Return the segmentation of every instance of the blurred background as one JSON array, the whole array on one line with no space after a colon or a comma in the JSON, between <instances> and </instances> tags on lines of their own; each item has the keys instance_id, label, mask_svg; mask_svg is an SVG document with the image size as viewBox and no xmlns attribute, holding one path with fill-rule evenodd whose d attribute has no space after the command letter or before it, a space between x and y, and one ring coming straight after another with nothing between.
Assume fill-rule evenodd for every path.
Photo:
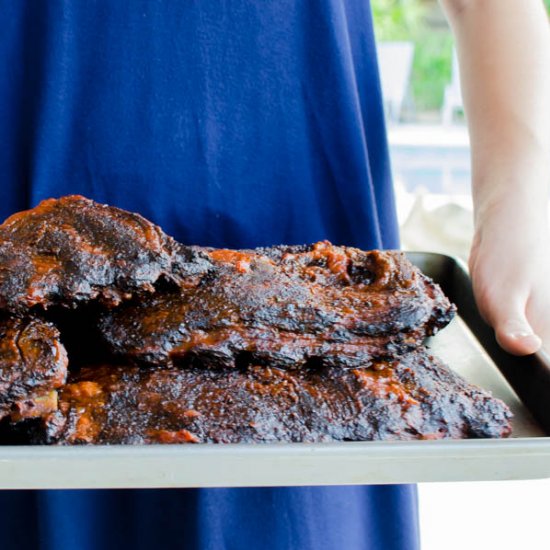
<instances>
[{"instance_id":1,"label":"blurred background","mask_svg":"<svg viewBox=\"0 0 550 550\"><path fill-rule=\"evenodd\" d=\"M453 37L437 0L371 0L374 18L392 164L403 248L409 250L428 250L458 256L467 260L473 230L470 179L469 142L460 89L460 80ZM519 548L533 550L550 549L550 539L546 525L548 508L550 504L550 480L478 483L447 483L421 484L419 490L423 550L487 549L512 550ZM550 0L544 0L547 10L550 15Z\"/></svg>"}]
</instances>

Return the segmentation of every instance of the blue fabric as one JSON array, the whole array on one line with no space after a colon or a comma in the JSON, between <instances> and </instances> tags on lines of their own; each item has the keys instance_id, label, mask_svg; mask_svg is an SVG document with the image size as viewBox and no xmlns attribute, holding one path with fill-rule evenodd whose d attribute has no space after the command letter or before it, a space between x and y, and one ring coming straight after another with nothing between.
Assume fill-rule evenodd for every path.
<instances>
[{"instance_id":1,"label":"blue fabric","mask_svg":"<svg viewBox=\"0 0 550 550\"><path fill-rule=\"evenodd\" d=\"M236 247L311 242L322 239L366 248L399 246L370 14L367 0L163 1L0 1L0 218L49 197L75 193L142 213L185 243ZM399 486L181 490L0 492L0 549L46 549L175 548L196 549L405 550L418 548L415 487Z\"/></svg>"},{"instance_id":2,"label":"blue fabric","mask_svg":"<svg viewBox=\"0 0 550 550\"><path fill-rule=\"evenodd\" d=\"M348 487L326 487L184 490L149 490L0 492L0 542L2 550L52 550L67 549L90 550L150 549L253 550L353 550L357 549L398 550L419 548L417 525L411 510L416 510L416 492L409 486L352 486Z\"/></svg>"}]
</instances>

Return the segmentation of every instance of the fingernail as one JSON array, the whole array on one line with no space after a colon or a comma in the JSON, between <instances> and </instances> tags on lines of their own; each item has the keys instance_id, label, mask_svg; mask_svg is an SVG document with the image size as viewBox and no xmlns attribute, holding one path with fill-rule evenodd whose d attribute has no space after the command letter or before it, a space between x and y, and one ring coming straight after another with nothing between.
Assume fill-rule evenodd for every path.
<instances>
[{"instance_id":1,"label":"fingernail","mask_svg":"<svg viewBox=\"0 0 550 550\"><path fill-rule=\"evenodd\" d=\"M539 349L542 343L541 339L535 334L531 332L523 331L519 331L517 332L509 334L513 339L522 341L523 346L530 348L534 350Z\"/></svg>"},{"instance_id":2,"label":"fingernail","mask_svg":"<svg viewBox=\"0 0 550 550\"><path fill-rule=\"evenodd\" d=\"M506 322L504 326L504 330L508 335L510 337L514 339L523 339L528 337L535 336L535 335L530 325L520 320L515 319L511 319Z\"/></svg>"},{"instance_id":3,"label":"fingernail","mask_svg":"<svg viewBox=\"0 0 550 550\"><path fill-rule=\"evenodd\" d=\"M533 332L524 330L525 331L518 331L509 333L511 338L517 339L521 339L532 336L535 336Z\"/></svg>"}]
</instances>

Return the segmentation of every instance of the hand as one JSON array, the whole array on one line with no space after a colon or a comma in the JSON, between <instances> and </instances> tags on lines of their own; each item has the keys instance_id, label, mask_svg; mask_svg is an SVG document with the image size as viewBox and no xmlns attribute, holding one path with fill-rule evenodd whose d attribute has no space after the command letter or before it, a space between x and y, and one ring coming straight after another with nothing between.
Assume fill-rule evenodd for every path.
<instances>
[{"instance_id":1,"label":"hand","mask_svg":"<svg viewBox=\"0 0 550 550\"><path fill-rule=\"evenodd\" d=\"M476 231L469 261L470 271L477 303L482 316L495 330L497 341L508 352L518 355L525 355L538 351L542 345L550 350L550 240L546 212L546 203L524 207L520 201L494 207L476 220Z\"/></svg>"}]
</instances>

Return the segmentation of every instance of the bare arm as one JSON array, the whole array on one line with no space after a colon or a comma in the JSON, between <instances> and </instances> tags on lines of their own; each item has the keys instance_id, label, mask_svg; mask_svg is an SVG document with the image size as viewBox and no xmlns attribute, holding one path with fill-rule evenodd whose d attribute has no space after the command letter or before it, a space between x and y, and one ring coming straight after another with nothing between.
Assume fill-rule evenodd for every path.
<instances>
[{"instance_id":1,"label":"bare arm","mask_svg":"<svg viewBox=\"0 0 550 550\"><path fill-rule=\"evenodd\" d=\"M550 32L548 19L541 0L441 0L456 37L466 113L471 138L475 233L470 265L476 296L481 312L495 329L500 344L510 352L521 354L534 352L541 346L541 340L550 347L550 248L547 214L550 179Z\"/></svg>"}]
</instances>

